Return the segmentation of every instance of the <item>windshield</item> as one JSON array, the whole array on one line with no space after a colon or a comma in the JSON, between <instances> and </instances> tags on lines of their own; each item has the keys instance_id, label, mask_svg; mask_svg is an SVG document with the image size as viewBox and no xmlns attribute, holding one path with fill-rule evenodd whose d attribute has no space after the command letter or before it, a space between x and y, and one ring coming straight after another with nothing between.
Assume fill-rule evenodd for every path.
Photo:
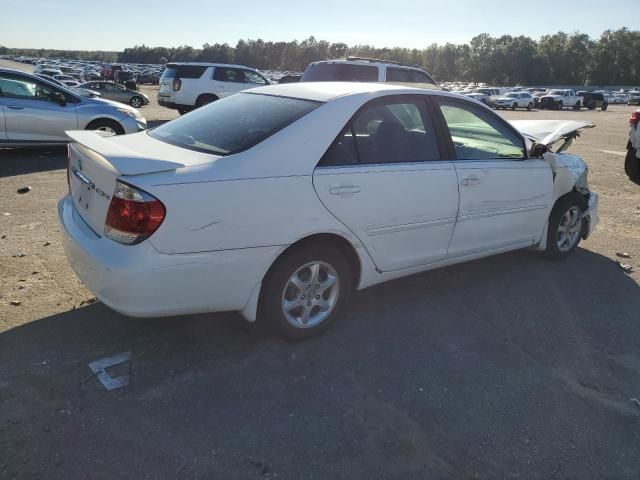
<instances>
[{"instance_id":1,"label":"windshield","mask_svg":"<svg viewBox=\"0 0 640 480\"><path fill-rule=\"evenodd\" d=\"M322 103L313 101L250 93L235 94L215 102L150 131L149 135L159 140L188 149L219 155L229 155L252 147L317 108Z\"/></svg>"},{"instance_id":2,"label":"windshield","mask_svg":"<svg viewBox=\"0 0 640 480\"><path fill-rule=\"evenodd\" d=\"M508 93L504 96L510 98L517 98L518 96L518 94L516 93Z\"/></svg>"},{"instance_id":3,"label":"windshield","mask_svg":"<svg viewBox=\"0 0 640 480\"><path fill-rule=\"evenodd\" d=\"M549 92L549 95L564 95L564 91L562 90L553 90Z\"/></svg>"}]
</instances>

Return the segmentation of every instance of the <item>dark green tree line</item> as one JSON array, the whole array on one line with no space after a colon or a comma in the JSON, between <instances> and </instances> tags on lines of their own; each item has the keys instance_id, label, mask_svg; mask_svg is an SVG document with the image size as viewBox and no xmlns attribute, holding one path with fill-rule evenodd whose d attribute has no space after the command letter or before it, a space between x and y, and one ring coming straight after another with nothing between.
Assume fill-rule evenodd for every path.
<instances>
[{"instance_id":1,"label":"dark green tree line","mask_svg":"<svg viewBox=\"0 0 640 480\"><path fill-rule=\"evenodd\" d=\"M440 81L468 81L504 85L546 85L553 84L640 85L640 31L623 28L615 31L607 30L596 41L585 34L560 32L542 37L537 41L529 37L505 35L499 37L483 34L476 36L467 44L432 44L423 49L395 48L381 48L368 45L349 46L344 43L332 43L311 37L301 41L277 42L258 40L239 40L235 46L224 43L206 44L199 48L184 46L168 48L162 47L135 46L117 54L113 52L93 52L9 49L0 46L0 53L49 57L57 57L138 63L164 63L172 61L198 61L242 64L262 69L301 71L312 61L352 56L373 57L422 67Z\"/></svg>"}]
</instances>

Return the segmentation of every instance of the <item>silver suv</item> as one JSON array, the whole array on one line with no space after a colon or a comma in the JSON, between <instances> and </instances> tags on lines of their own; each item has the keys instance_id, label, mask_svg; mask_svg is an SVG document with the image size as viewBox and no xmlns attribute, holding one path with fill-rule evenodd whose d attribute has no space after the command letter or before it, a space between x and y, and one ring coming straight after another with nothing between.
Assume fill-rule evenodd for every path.
<instances>
[{"instance_id":1,"label":"silver suv","mask_svg":"<svg viewBox=\"0 0 640 480\"><path fill-rule=\"evenodd\" d=\"M253 87L269 85L269 81L258 71L245 66L225 64L188 62L167 64L159 82L158 104L162 106L177 110L182 114L212 102L216 100Z\"/></svg>"},{"instance_id":2,"label":"silver suv","mask_svg":"<svg viewBox=\"0 0 640 480\"><path fill-rule=\"evenodd\" d=\"M345 81L368 82L384 82L406 84L417 86L439 87L438 85L428 73L418 68L402 65L397 62L376 59L357 57L347 57L346 59L319 61L309 64L302 75L300 82L319 81Z\"/></svg>"},{"instance_id":3,"label":"silver suv","mask_svg":"<svg viewBox=\"0 0 640 480\"><path fill-rule=\"evenodd\" d=\"M136 109L124 104L96 98L86 98L66 88L39 77L15 70L0 68L0 147L8 147L34 145L45 145L65 143L71 141L64 132L70 130L99 130L115 134L133 133L147 129L146 119Z\"/></svg>"}]
</instances>

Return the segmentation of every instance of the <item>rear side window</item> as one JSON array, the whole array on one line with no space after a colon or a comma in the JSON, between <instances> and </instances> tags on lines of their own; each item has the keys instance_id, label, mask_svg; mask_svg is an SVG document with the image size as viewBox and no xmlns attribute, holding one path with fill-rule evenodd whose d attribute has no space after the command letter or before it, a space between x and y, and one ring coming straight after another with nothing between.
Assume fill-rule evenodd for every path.
<instances>
[{"instance_id":1,"label":"rear side window","mask_svg":"<svg viewBox=\"0 0 640 480\"><path fill-rule=\"evenodd\" d=\"M188 78L196 79L201 77L208 67L207 66L193 65L182 65L168 64L163 73L161 78L166 79L179 78L183 79Z\"/></svg>"},{"instance_id":2,"label":"rear side window","mask_svg":"<svg viewBox=\"0 0 640 480\"><path fill-rule=\"evenodd\" d=\"M246 83L244 74L241 69L224 67L216 67L213 76L214 80L226 82L242 83Z\"/></svg>"},{"instance_id":3,"label":"rear side window","mask_svg":"<svg viewBox=\"0 0 640 480\"><path fill-rule=\"evenodd\" d=\"M420 83L431 84L435 85L436 83L431 77L424 72L417 70L410 70L410 83Z\"/></svg>"},{"instance_id":4,"label":"rear side window","mask_svg":"<svg viewBox=\"0 0 640 480\"><path fill-rule=\"evenodd\" d=\"M378 69L376 66L341 63L317 63L309 65L303 74L300 81L347 81L370 82L378 82Z\"/></svg>"},{"instance_id":5,"label":"rear side window","mask_svg":"<svg viewBox=\"0 0 640 480\"><path fill-rule=\"evenodd\" d=\"M401 82L410 83L410 73L408 69L392 68L387 68L387 81L392 82Z\"/></svg>"},{"instance_id":6,"label":"rear side window","mask_svg":"<svg viewBox=\"0 0 640 480\"><path fill-rule=\"evenodd\" d=\"M299 119L321 105L321 102L258 94L238 93L215 102L149 131L149 135L159 140L187 149L219 155L229 155L252 147Z\"/></svg>"},{"instance_id":7,"label":"rear side window","mask_svg":"<svg viewBox=\"0 0 640 480\"><path fill-rule=\"evenodd\" d=\"M390 99L383 102L375 101L361 110L342 132L320 162L319 166L333 166L359 164L382 164L416 162L436 160L440 159L435 131L422 99Z\"/></svg>"}]
</instances>

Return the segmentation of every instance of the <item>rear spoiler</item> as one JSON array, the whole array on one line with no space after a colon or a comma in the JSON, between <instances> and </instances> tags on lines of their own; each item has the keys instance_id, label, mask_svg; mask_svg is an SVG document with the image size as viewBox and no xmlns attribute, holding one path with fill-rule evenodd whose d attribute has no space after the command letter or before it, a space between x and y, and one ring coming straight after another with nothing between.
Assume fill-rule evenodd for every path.
<instances>
[{"instance_id":1,"label":"rear spoiler","mask_svg":"<svg viewBox=\"0 0 640 480\"><path fill-rule=\"evenodd\" d=\"M81 130L77 131L65 131L66 135L76 142L94 151L104 158L121 175L133 175L170 170L185 167L183 163L152 158L131 150L111 141L112 134L105 132Z\"/></svg>"}]
</instances>

